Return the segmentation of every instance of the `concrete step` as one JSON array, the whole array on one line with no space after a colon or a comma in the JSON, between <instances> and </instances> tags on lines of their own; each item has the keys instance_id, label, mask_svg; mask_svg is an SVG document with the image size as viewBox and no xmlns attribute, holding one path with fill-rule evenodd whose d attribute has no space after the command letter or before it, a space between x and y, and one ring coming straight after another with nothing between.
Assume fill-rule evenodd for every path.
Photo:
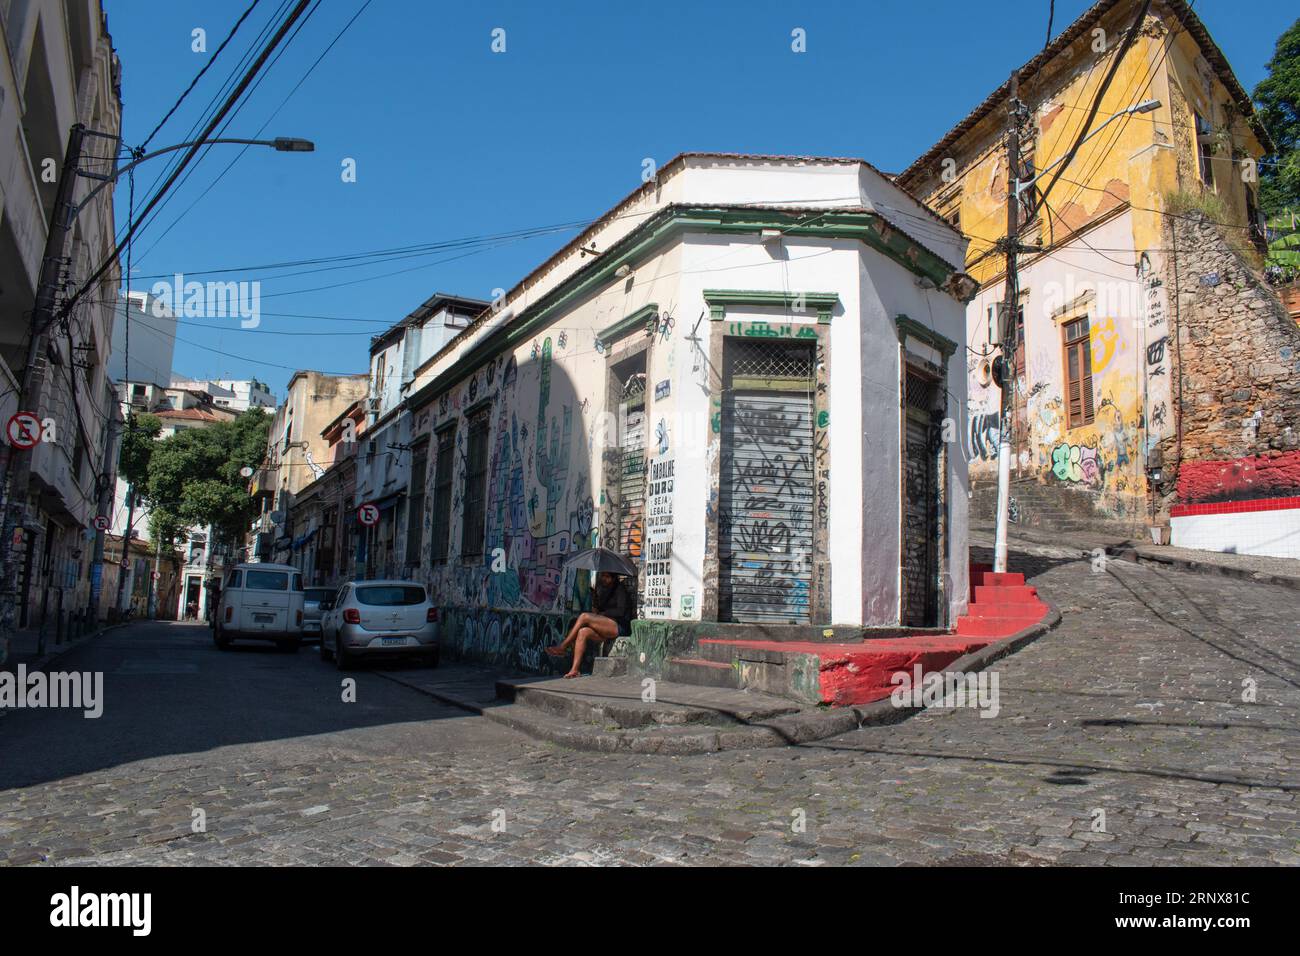
<instances>
[{"instance_id":1,"label":"concrete step","mask_svg":"<svg viewBox=\"0 0 1300 956\"><path fill-rule=\"evenodd\" d=\"M650 683L632 678L601 679L592 677L573 680L546 678L512 678L499 680L496 685L497 697L572 721L608 728L635 728L668 727L702 724L718 726L749 724L796 712L802 709L798 703L770 695L725 688L681 684L665 680Z\"/></svg>"},{"instance_id":2,"label":"concrete step","mask_svg":"<svg viewBox=\"0 0 1300 956\"><path fill-rule=\"evenodd\" d=\"M738 689L739 685L738 672L732 664L700 658L671 658L666 662L665 677L670 682L694 685Z\"/></svg>"}]
</instances>

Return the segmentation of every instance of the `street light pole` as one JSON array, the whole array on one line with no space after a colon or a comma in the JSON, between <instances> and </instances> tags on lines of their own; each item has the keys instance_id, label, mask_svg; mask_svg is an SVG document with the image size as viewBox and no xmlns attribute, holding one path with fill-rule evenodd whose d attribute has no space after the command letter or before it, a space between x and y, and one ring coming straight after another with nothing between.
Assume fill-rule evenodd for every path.
<instances>
[{"instance_id":1,"label":"street light pole","mask_svg":"<svg viewBox=\"0 0 1300 956\"><path fill-rule=\"evenodd\" d=\"M1015 353L1018 334L1019 287L1018 264L1021 196L1056 166L1068 163L1083 144L1097 135L1111 123L1123 117L1153 112L1162 105L1159 100L1149 99L1114 114L1077 143L1071 151L1047 166L1029 180L1019 180L1020 154L1020 125L1025 107L1018 97L1019 72L1015 72L1010 79L1009 94L1007 233L1003 246L1006 256L1006 281L1003 302L1000 309L1000 366L999 385L1001 394L998 457L998 487L994 560L994 573L1007 572L1012 428L1014 423ZM1035 202L1035 210L1045 202L1045 193ZM1049 191L1060 174L1046 187Z\"/></svg>"},{"instance_id":2,"label":"street light pole","mask_svg":"<svg viewBox=\"0 0 1300 956\"><path fill-rule=\"evenodd\" d=\"M31 321L27 361L21 384L18 410L38 414L42 401L46 362L47 332L57 318L55 307L70 229L79 214L104 188L144 161L176 150L221 143L267 146L281 152L313 152L312 141L284 136L269 140L231 139L204 139L167 147L142 156L107 175L92 174L79 168L86 135L99 135L79 123L71 128L48 230ZM22 451L6 442L0 468L0 487L7 487L8 494L0 531L0 664L7 662L9 637L17 625L18 549L15 530L26 527L28 498L30 492L32 451ZM78 176L104 180L79 203L73 199ZM94 274L97 279L107 266L107 262ZM124 547L129 549L129 538Z\"/></svg>"},{"instance_id":3,"label":"street light pole","mask_svg":"<svg viewBox=\"0 0 1300 956\"><path fill-rule=\"evenodd\" d=\"M999 311L1001 352L999 441L998 450L998 489L994 565L994 573L1007 572L1012 419L1014 408L1014 355L1017 330L1018 278L1017 258L1019 235L1019 207L1020 125L1023 106L1018 97L1019 71L1012 73L1009 88L1009 125L1007 145L1008 173L1006 256L1006 281L1003 304Z\"/></svg>"}]
</instances>

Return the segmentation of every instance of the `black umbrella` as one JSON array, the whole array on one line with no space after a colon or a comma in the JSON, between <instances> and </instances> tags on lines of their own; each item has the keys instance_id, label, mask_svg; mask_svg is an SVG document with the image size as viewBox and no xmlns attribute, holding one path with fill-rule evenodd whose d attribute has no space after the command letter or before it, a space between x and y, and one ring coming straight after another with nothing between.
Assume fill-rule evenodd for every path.
<instances>
[{"instance_id":1,"label":"black umbrella","mask_svg":"<svg viewBox=\"0 0 1300 956\"><path fill-rule=\"evenodd\" d=\"M598 572L608 572L618 575L635 577L638 572L633 564L617 552L603 548L591 548L576 553L565 560L564 566L580 570L586 570Z\"/></svg>"}]
</instances>

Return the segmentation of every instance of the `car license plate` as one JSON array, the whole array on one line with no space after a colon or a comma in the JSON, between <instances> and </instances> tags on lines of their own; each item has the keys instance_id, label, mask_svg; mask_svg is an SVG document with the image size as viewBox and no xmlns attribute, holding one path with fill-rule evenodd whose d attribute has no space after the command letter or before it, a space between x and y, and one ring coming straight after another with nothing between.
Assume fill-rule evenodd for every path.
<instances>
[{"instance_id":1,"label":"car license plate","mask_svg":"<svg viewBox=\"0 0 1300 956\"><path fill-rule=\"evenodd\" d=\"M407 642L405 637L386 637L382 639L384 645L403 645Z\"/></svg>"},{"instance_id":2,"label":"car license plate","mask_svg":"<svg viewBox=\"0 0 1300 956\"><path fill-rule=\"evenodd\" d=\"M273 623L275 619L273 614L261 613L254 613L253 618L255 623Z\"/></svg>"}]
</instances>

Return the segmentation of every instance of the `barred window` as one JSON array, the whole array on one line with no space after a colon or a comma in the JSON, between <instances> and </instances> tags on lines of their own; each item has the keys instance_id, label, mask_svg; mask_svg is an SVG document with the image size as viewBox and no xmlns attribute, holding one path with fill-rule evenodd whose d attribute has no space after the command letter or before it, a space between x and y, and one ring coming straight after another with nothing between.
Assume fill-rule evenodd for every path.
<instances>
[{"instance_id":1,"label":"barred window","mask_svg":"<svg viewBox=\"0 0 1300 956\"><path fill-rule=\"evenodd\" d=\"M476 416L469 422L467 460L464 481L462 517L462 557L467 560L481 558L484 552L488 458L489 418L484 411Z\"/></svg>"},{"instance_id":2,"label":"barred window","mask_svg":"<svg viewBox=\"0 0 1300 956\"><path fill-rule=\"evenodd\" d=\"M455 442L455 426L439 432L434 491L434 509L431 531L432 560L436 562L446 562L449 552L450 518Z\"/></svg>"}]
</instances>

